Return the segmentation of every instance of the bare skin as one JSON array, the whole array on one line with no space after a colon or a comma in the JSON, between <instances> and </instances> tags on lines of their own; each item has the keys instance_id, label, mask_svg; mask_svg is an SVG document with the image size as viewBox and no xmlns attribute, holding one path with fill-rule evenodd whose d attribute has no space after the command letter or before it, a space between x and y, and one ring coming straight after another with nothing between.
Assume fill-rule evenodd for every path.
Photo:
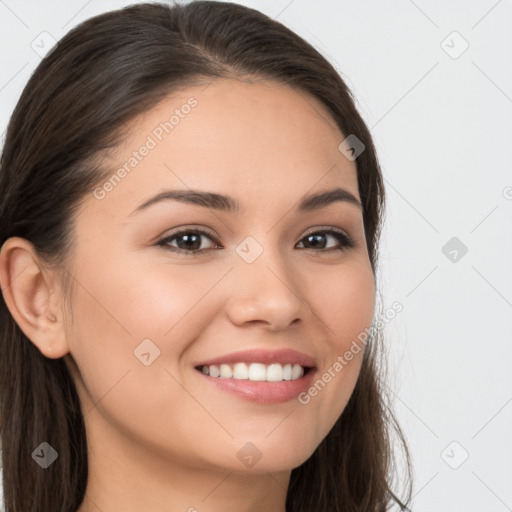
<instances>
[{"instance_id":1,"label":"bare skin","mask_svg":"<svg viewBox=\"0 0 512 512\"><path fill-rule=\"evenodd\" d=\"M177 92L133 123L129 138L102 162L115 173L151 136L157 144L114 187L99 185L103 192L86 196L75 218L74 233L77 241L64 266L73 277L72 320L59 289L59 271L46 268L30 243L18 237L7 240L0 254L0 275L8 308L24 332L47 358L64 357L76 383L85 416L89 454L89 477L86 497L78 512L198 511L203 512L283 512L291 470L306 461L335 424L352 394L362 364L362 350L305 405L295 398L281 403L256 403L220 389L194 367L198 362L245 349L293 349L313 357L319 379L373 321L375 285L367 250L361 208L347 201L337 201L313 211L298 213L296 206L303 197L340 187L359 199L356 166L337 149L344 138L323 105L305 93L274 82L220 79ZM164 189L199 190L231 196L241 204L238 214L171 200L161 201L135 213L138 206ZM153 131L193 96L197 102L159 141ZM207 231L214 236L200 236L196 249L183 249L183 234L158 246L158 242L182 229ZM235 250L251 236L263 251L251 264ZM262 457L250 468L236 454L250 442ZM145 339L152 340L144 352L159 355L147 366L133 353ZM327 229L339 229L354 240L354 247L344 247ZM307 235L321 234L316 247ZM250 251L257 251L257 245L241 245Z\"/></svg>"}]
</instances>

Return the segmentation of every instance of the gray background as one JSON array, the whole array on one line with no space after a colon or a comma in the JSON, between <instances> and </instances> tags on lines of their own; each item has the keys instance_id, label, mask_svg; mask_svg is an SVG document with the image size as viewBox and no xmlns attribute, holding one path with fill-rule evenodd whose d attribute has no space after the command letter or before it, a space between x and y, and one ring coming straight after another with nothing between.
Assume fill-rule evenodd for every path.
<instances>
[{"instance_id":1,"label":"gray background","mask_svg":"<svg viewBox=\"0 0 512 512\"><path fill-rule=\"evenodd\" d=\"M379 276L385 309L398 300L404 308L386 327L391 373L389 384L399 418L410 444L415 470L414 511L501 512L512 509L512 235L512 58L512 0L432 1L421 0L363 1L264 0L239 2L258 9L286 24L318 48L337 68L357 98L359 108L374 137L384 173L388 198L387 223L383 238ZM94 15L135 2L88 0L48 1L0 0L1 73L0 78L0 134L2 138L10 115L23 88L53 38L58 39L79 22Z\"/></svg>"}]
</instances>

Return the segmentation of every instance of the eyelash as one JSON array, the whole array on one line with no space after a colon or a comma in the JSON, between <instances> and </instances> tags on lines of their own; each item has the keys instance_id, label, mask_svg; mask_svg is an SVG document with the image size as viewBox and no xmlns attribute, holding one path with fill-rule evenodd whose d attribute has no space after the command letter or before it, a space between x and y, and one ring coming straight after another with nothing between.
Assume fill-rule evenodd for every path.
<instances>
[{"instance_id":1,"label":"eyelash","mask_svg":"<svg viewBox=\"0 0 512 512\"><path fill-rule=\"evenodd\" d=\"M214 235L206 231L198 229L183 229L172 234L160 240L156 245L160 246L166 249L179 254L184 254L188 256L197 256L202 254L206 251L214 249L202 249L191 251L168 245L170 241L184 234L196 234L205 236L211 239L214 243L219 244ZM343 251L355 247L355 244L351 237L350 237L341 231L331 228L321 228L321 229L307 234L299 241L301 242L306 238L313 235L324 234L331 235L339 241L342 246L337 248L323 249L306 248L305 250L312 250L316 252L320 252L329 253L335 251Z\"/></svg>"}]
</instances>

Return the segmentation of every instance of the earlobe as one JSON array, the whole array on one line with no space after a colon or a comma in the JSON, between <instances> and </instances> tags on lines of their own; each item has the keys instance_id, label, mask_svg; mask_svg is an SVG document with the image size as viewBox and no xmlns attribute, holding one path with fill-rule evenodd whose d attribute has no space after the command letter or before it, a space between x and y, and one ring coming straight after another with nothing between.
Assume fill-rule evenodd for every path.
<instances>
[{"instance_id":1,"label":"earlobe","mask_svg":"<svg viewBox=\"0 0 512 512\"><path fill-rule=\"evenodd\" d=\"M60 358L69 352L64 327L64 319L59 307L60 291L57 286L57 280L54 275L43 266L41 260L33 246L29 241L19 237L10 237L3 245L0 252L0 281L5 302L13 318L24 333L40 351L44 355L49 358Z\"/></svg>"}]
</instances>

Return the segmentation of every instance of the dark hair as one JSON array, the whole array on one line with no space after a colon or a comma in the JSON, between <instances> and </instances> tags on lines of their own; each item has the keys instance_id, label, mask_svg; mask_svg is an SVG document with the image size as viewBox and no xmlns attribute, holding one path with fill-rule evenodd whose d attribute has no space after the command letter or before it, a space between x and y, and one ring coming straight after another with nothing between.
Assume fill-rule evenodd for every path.
<instances>
[{"instance_id":1,"label":"dark hair","mask_svg":"<svg viewBox=\"0 0 512 512\"><path fill-rule=\"evenodd\" d=\"M38 66L26 85L10 120L0 163L0 245L15 235L30 241L44 262L60 268L73 245L73 215L81 202L108 175L98 162L103 151L116 146L128 131L128 122L157 104L173 91L216 77L254 77L279 81L322 101L345 137L352 133L366 146L355 162L368 250L374 277L384 206L383 181L371 135L355 106L353 97L334 67L318 51L288 28L254 9L223 2L197 1L184 5L140 4L99 15L80 24L63 37ZM2 299L0 306L0 414L5 512L75 512L83 501L88 477L87 448L83 416L75 386L63 358L53 359L45 357L20 329ZM354 392L336 424L308 460L292 471L286 504L288 512L383 512L396 503L405 511L411 495L411 464L406 442L387 399L379 356L381 337L376 331L368 344ZM408 493L403 503L393 490L395 470L392 437L396 433L406 457ZM59 462L42 471L32 460L32 451L44 440L59 453ZM72 283L64 278L62 285L69 291Z\"/></svg>"}]
</instances>

